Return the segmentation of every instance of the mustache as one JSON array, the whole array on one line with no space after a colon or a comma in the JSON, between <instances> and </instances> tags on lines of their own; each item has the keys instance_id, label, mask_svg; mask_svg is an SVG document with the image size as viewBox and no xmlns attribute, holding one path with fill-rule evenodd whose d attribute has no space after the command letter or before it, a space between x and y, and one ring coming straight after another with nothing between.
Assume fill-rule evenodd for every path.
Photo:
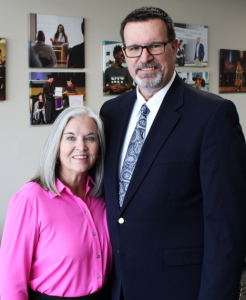
<instances>
[{"instance_id":1,"label":"mustache","mask_svg":"<svg viewBox=\"0 0 246 300\"><path fill-rule=\"evenodd\" d=\"M160 70L162 69L161 64L155 61L153 61L149 63L141 63L140 61L140 63L136 65L135 70L136 74L138 70L145 68L150 68L154 67L155 68L159 68Z\"/></svg>"}]
</instances>

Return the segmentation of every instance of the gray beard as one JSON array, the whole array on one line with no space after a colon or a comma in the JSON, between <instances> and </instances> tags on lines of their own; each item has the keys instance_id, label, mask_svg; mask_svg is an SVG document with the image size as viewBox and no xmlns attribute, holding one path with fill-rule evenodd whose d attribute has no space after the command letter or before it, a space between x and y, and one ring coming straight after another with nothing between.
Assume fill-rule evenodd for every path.
<instances>
[{"instance_id":1,"label":"gray beard","mask_svg":"<svg viewBox=\"0 0 246 300\"><path fill-rule=\"evenodd\" d=\"M146 88L156 88L160 85L162 81L162 77L161 66L158 62L152 62L150 63L140 63L140 64L136 66L135 73L136 71L135 81L139 87ZM140 78L137 73L138 69L141 69L145 67L158 67L159 69L157 74L153 76L152 74L146 74L145 77Z\"/></svg>"}]
</instances>

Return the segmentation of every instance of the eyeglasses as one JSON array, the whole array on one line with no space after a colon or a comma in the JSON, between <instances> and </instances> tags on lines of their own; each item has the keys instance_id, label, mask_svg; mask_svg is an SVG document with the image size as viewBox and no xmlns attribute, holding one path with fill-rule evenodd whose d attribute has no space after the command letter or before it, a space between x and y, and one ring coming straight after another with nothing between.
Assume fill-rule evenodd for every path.
<instances>
[{"instance_id":1,"label":"eyeglasses","mask_svg":"<svg viewBox=\"0 0 246 300\"><path fill-rule=\"evenodd\" d=\"M153 55L157 55L161 54L165 52L165 46L169 43L173 41L171 40L170 40L166 42L157 42L149 44L145 46L134 45L132 46L124 46L123 49L124 50L127 57L132 58L138 57L142 55L143 49L146 48L149 54Z\"/></svg>"}]
</instances>

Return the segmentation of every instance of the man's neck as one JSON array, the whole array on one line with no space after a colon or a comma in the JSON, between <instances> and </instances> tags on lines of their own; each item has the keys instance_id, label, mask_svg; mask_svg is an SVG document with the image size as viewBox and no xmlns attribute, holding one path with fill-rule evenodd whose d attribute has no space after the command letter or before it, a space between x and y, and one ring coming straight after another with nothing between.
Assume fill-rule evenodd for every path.
<instances>
[{"instance_id":1,"label":"man's neck","mask_svg":"<svg viewBox=\"0 0 246 300\"><path fill-rule=\"evenodd\" d=\"M119 62L115 61L114 67L117 68L121 68L121 65L117 63Z\"/></svg>"}]
</instances>

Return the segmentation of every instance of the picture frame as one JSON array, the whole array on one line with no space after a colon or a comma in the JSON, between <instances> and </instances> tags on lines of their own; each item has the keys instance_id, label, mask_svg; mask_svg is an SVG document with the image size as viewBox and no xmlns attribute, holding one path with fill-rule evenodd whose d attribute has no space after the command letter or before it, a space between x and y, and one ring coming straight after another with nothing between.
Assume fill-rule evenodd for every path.
<instances>
[{"instance_id":1,"label":"picture frame","mask_svg":"<svg viewBox=\"0 0 246 300\"><path fill-rule=\"evenodd\" d=\"M85 74L84 72L78 72L74 73L70 72L29 72L29 99L30 121L30 125L52 124L61 112L68 107L74 105L81 105L86 106ZM70 101L70 96L76 96L80 99L80 103ZM55 96L55 93L62 91L62 96L59 95ZM53 77L53 81L49 80Z\"/></svg>"},{"instance_id":2,"label":"picture frame","mask_svg":"<svg viewBox=\"0 0 246 300\"><path fill-rule=\"evenodd\" d=\"M80 18L60 16L29 13L29 67L34 68L85 68L84 53L84 42L85 38L84 33L85 22L84 18Z\"/></svg>"}]
</instances>

